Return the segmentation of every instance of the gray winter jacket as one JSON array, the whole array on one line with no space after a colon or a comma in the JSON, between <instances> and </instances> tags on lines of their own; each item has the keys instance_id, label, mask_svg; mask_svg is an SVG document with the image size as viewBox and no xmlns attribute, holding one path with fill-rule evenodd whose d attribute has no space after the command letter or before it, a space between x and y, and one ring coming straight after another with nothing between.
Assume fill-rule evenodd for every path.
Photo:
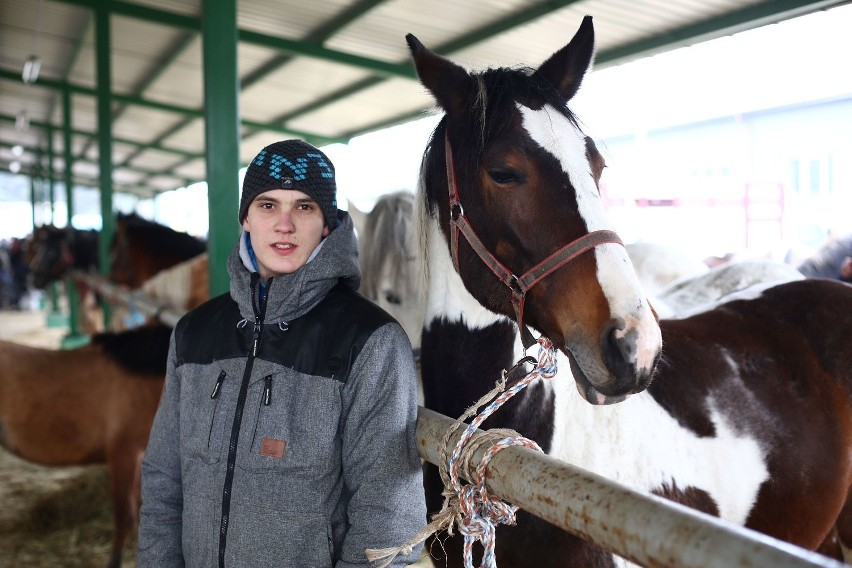
<instances>
[{"instance_id":1,"label":"gray winter jacket","mask_svg":"<svg viewBox=\"0 0 852 568\"><path fill-rule=\"evenodd\" d=\"M356 293L359 279L356 244L350 216L341 212L341 224L326 237L314 258L294 273L271 279L265 304L259 300L258 275L246 269L237 246L229 258L230 293L211 300L183 317L172 334L165 387L142 466L142 502L137 561L139 567L335 567L368 566L364 549L399 546L427 522L420 462L415 445L416 373L409 340L399 325L385 312ZM394 567L415 562L418 549L410 557L396 559Z\"/></svg>"}]
</instances>

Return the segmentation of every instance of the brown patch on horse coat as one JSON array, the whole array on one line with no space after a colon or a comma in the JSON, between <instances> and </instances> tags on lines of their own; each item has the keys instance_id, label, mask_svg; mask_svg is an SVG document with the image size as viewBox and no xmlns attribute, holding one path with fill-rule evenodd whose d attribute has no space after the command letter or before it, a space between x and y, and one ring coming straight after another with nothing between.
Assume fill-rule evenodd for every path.
<instances>
[{"instance_id":1,"label":"brown patch on horse coat","mask_svg":"<svg viewBox=\"0 0 852 568\"><path fill-rule=\"evenodd\" d=\"M716 501L705 491L692 486L682 489L678 488L676 482L669 484L663 484L662 487L652 490L651 493L667 499L684 505L713 516L719 517L720 513Z\"/></svg>"}]
</instances>

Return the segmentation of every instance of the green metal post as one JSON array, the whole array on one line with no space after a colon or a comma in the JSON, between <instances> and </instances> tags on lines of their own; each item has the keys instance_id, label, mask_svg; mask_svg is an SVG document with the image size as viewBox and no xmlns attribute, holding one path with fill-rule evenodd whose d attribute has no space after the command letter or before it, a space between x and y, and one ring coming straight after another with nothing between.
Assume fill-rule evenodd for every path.
<instances>
[{"instance_id":1,"label":"green metal post","mask_svg":"<svg viewBox=\"0 0 852 568\"><path fill-rule=\"evenodd\" d=\"M241 231L237 222L239 189L238 172L240 164L239 157L239 79L237 69L237 54L238 32L236 22L236 0L204 0L202 12L203 59L204 69L205 129L209 219L208 241L210 296L215 296L229 291L229 283L226 267L227 258Z\"/></svg>"},{"instance_id":2,"label":"green metal post","mask_svg":"<svg viewBox=\"0 0 852 568\"><path fill-rule=\"evenodd\" d=\"M66 196L67 220L67 228L73 229L74 200L73 191L73 178L72 119L71 96L70 89L66 86L62 92L63 116L63 145L64 167L64 180ZM76 284L70 276L65 281L65 288L68 305L68 333L61 339L61 348L73 348L88 343L89 337L81 332L81 312L79 295Z\"/></svg>"},{"instance_id":3,"label":"green metal post","mask_svg":"<svg viewBox=\"0 0 852 568\"><path fill-rule=\"evenodd\" d=\"M49 123L45 130L46 135L47 159L47 170L48 190L50 209L49 223L56 226L56 208L54 172L53 128ZM47 318L47 327L52 328L56 328L65 327L68 322L67 316L62 313L59 304L60 295L59 286L59 282L53 281L49 286L50 309Z\"/></svg>"},{"instance_id":4,"label":"green metal post","mask_svg":"<svg viewBox=\"0 0 852 568\"><path fill-rule=\"evenodd\" d=\"M98 126L99 180L102 226L99 238L99 259L101 275L108 276L110 272L109 248L113 238L115 226L112 203L112 111L111 66L110 49L111 45L110 28L110 12L104 4L95 8L96 22L97 104L98 110ZM105 300L102 304L105 330L110 328L111 310Z\"/></svg>"}]
</instances>

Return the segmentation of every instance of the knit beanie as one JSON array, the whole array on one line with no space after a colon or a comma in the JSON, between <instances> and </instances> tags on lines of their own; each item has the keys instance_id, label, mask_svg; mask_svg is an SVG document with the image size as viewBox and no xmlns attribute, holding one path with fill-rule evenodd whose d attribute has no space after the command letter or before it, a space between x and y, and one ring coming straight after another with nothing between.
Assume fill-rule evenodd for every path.
<instances>
[{"instance_id":1,"label":"knit beanie","mask_svg":"<svg viewBox=\"0 0 852 568\"><path fill-rule=\"evenodd\" d=\"M317 202L321 209L326 223L331 231L337 224L337 209L335 172L333 164L323 152L302 140L293 139L274 143L266 147L258 153L248 166L244 178L239 210L239 223L244 221L251 203L260 194L273 189L294 189L305 193Z\"/></svg>"}]
</instances>

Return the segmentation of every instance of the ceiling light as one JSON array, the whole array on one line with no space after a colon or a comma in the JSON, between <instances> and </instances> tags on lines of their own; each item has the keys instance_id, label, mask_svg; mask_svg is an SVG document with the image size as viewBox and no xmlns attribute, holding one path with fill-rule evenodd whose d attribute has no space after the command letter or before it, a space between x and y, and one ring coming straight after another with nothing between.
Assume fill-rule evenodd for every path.
<instances>
[{"instance_id":1,"label":"ceiling light","mask_svg":"<svg viewBox=\"0 0 852 568\"><path fill-rule=\"evenodd\" d=\"M20 132L26 132L29 128L29 119L25 111L23 111L18 114L16 118L15 125L16 130Z\"/></svg>"},{"instance_id":2,"label":"ceiling light","mask_svg":"<svg viewBox=\"0 0 852 568\"><path fill-rule=\"evenodd\" d=\"M12 174L16 174L20 172L21 166L20 162L16 161L14 161L9 164L9 170Z\"/></svg>"},{"instance_id":3,"label":"ceiling light","mask_svg":"<svg viewBox=\"0 0 852 568\"><path fill-rule=\"evenodd\" d=\"M22 78L23 82L27 85L35 83L38 78L41 64L39 57L35 55L30 55L25 62L23 67Z\"/></svg>"},{"instance_id":4,"label":"ceiling light","mask_svg":"<svg viewBox=\"0 0 852 568\"><path fill-rule=\"evenodd\" d=\"M11 149L12 154L17 157L21 157L23 155L24 149L22 145L18 144L19 145L14 145Z\"/></svg>"}]
</instances>

